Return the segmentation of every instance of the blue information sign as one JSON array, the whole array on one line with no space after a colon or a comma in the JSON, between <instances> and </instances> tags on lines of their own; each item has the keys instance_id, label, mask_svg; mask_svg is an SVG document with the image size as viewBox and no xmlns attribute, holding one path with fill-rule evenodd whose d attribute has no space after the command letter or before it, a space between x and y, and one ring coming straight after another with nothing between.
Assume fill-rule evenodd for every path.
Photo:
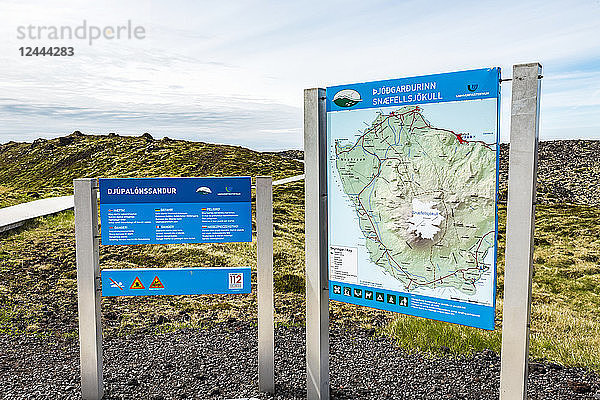
<instances>
[{"instance_id":1,"label":"blue information sign","mask_svg":"<svg viewBox=\"0 0 600 400\"><path fill-rule=\"evenodd\" d=\"M499 84L500 68L486 68L481 69L405 78L341 85L327 88L327 112L401 106L434 103L438 103L491 98L495 99L499 97L500 88Z\"/></svg>"},{"instance_id":2,"label":"blue information sign","mask_svg":"<svg viewBox=\"0 0 600 400\"><path fill-rule=\"evenodd\" d=\"M251 209L251 177L227 177L225 178L121 178L113 179L103 178L99 179L100 193L101 237L103 245L159 244L240 242L252 242Z\"/></svg>"},{"instance_id":3,"label":"blue information sign","mask_svg":"<svg viewBox=\"0 0 600 400\"><path fill-rule=\"evenodd\" d=\"M329 290L330 299L365 306L486 329L494 329L496 278L499 96L500 68L488 68L452 73L342 85L326 88L327 119L327 135Z\"/></svg>"},{"instance_id":4,"label":"blue information sign","mask_svg":"<svg viewBox=\"0 0 600 400\"><path fill-rule=\"evenodd\" d=\"M153 268L137 269L106 269L101 271L102 289L102 296L134 296L157 295L188 295L211 294L246 294L251 292L251 267L246 267L232 268L167 268L157 269Z\"/></svg>"}]
</instances>

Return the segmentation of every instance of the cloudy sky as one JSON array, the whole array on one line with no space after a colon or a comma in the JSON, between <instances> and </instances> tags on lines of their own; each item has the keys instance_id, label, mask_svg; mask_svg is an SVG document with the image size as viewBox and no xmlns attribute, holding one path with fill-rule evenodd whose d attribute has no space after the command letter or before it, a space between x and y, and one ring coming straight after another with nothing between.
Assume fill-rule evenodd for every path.
<instances>
[{"instance_id":1,"label":"cloudy sky","mask_svg":"<svg viewBox=\"0 0 600 400\"><path fill-rule=\"evenodd\" d=\"M568 138L600 138L600 0L568 1L513 1L495 2L469 1L265 1L93 1L2 1L0 7L0 141L30 141L39 137L57 137L79 129L85 133L117 133L135 136L147 131L153 135L239 145L262 150L302 148L302 92L304 88L496 66L503 67L503 77L509 78L512 64L539 61L545 69L542 87L541 140ZM87 26L116 27L130 22L145 29L145 39L83 40L19 39L18 26L81 26L85 19ZM20 46L74 46L74 57L21 57ZM508 140L510 91L509 82L502 84L502 105L501 138Z\"/></svg>"}]
</instances>

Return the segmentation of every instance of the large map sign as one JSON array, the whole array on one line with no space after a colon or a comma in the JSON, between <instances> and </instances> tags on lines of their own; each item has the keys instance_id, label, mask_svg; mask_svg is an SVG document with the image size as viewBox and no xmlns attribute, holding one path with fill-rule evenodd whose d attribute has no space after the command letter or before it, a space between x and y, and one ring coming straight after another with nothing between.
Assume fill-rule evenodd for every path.
<instances>
[{"instance_id":1,"label":"large map sign","mask_svg":"<svg viewBox=\"0 0 600 400\"><path fill-rule=\"evenodd\" d=\"M327 106L329 285L331 299L390 311L488 329L494 329L496 272L499 90L500 69L492 68L383 81L327 87Z\"/></svg>"}]
</instances>

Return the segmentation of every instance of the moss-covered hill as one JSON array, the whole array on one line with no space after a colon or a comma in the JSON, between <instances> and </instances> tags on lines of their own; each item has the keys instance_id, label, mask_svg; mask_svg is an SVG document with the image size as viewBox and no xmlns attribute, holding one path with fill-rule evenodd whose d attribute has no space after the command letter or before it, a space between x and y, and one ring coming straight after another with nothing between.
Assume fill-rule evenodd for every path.
<instances>
[{"instance_id":1,"label":"moss-covered hill","mask_svg":"<svg viewBox=\"0 0 600 400\"><path fill-rule=\"evenodd\" d=\"M556 140L552 141L540 141L538 149L538 176L537 197L538 203L554 204L559 203L582 204L600 206L600 160L600 140ZM508 190L508 168L509 144L502 144L500 148L500 201L506 201Z\"/></svg>"},{"instance_id":2,"label":"moss-covered hill","mask_svg":"<svg viewBox=\"0 0 600 400\"><path fill-rule=\"evenodd\" d=\"M72 194L72 182L74 178L83 177L206 176L248 175L253 176L269 174L275 179L303 173L303 163L271 153L261 153L240 147L167 139L155 140L147 133L139 137L124 137L116 135L100 136L86 135L76 132L68 136L50 140L39 139L31 143L23 143L11 142L0 145L0 207L6 206L38 198L68 194Z\"/></svg>"}]
</instances>

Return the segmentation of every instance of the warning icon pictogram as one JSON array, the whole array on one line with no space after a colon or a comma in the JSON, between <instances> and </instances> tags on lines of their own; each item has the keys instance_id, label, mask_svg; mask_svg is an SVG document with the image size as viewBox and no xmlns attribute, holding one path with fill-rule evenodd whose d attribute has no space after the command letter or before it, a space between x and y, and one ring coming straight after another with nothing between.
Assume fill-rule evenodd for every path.
<instances>
[{"instance_id":1,"label":"warning icon pictogram","mask_svg":"<svg viewBox=\"0 0 600 400\"><path fill-rule=\"evenodd\" d=\"M148 287L151 289L164 289L164 286L158 277L156 275L150 286Z\"/></svg>"},{"instance_id":2,"label":"warning icon pictogram","mask_svg":"<svg viewBox=\"0 0 600 400\"><path fill-rule=\"evenodd\" d=\"M140 277L136 277L132 283L130 287L130 289L145 289L145 288L140 279L138 278Z\"/></svg>"}]
</instances>

